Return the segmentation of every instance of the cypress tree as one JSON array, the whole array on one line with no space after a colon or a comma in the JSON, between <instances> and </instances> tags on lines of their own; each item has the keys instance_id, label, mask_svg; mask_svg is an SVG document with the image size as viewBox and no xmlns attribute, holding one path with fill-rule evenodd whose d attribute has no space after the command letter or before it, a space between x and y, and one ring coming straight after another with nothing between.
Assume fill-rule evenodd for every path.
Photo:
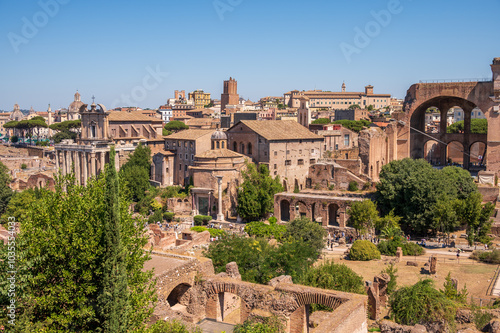
<instances>
[{"instance_id":1,"label":"cypress tree","mask_svg":"<svg viewBox=\"0 0 500 333\"><path fill-rule=\"evenodd\" d=\"M101 262L102 276L99 295L97 299L98 309L98 315L103 332L126 332L128 324L128 305L127 274L125 260L125 250L121 238L119 184L118 176L115 167L115 150L112 146L109 156L109 162L106 166L105 173L105 195L106 205L108 208L107 213L104 217L102 227L101 249L103 250Z\"/></svg>"}]
</instances>

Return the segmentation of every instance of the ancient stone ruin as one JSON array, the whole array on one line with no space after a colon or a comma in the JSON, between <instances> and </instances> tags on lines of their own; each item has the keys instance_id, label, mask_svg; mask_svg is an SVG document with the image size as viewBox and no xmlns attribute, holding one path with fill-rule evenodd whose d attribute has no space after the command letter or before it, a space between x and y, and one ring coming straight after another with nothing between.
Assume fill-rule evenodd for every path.
<instances>
[{"instance_id":1,"label":"ancient stone ruin","mask_svg":"<svg viewBox=\"0 0 500 333\"><path fill-rule=\"evenodd\" d=\"M158 275L157 289L160 303L155 310L156 320L176 317L192 323L197 323L205 319L210 319L225 323L236 324L244 322L247 318L276 316L282 320L288 333L314 332L319 333L337 333L348 332L359 333L367 331L366 308L367 296L322 289L293 284L290 276L280 276L270 281L268 285L261 285L241 281L241 276L235 263L227 264L226 271L215 275L211 261L205 258L197 259L174 255L168 259L170 269ZM309 309L311 304L319 304L332 308L334 312L314 312L315 320L310 320L310 313ZM381 286L383 294L386 289L386 278L381 276L378 282ZM157 254L156 260L163 259ZM160 254L166 257L170 255Z\"/></svg>"},{"instance_id":2,"label":"ancient stone ruin","mask_svg":"<svg viewBox=\"0 0 500 333\"><path fill-rule=\"evenodd\" d=\"M387 273L383 273L375 277L372 284L367 288L368 300L368 308L370 319L375 320L380 320L380 308L385 307L387 300L387 286L390 281L390 277Z\"/></svg>"}]
</instances>

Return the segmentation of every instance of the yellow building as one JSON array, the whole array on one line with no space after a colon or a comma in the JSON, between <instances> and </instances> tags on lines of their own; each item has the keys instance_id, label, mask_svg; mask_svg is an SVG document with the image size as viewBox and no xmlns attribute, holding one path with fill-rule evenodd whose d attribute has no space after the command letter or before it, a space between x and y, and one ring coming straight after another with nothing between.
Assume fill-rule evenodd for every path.
<instances>
[{"instance_id":1,"label":"yellow building","mask_svg":"<svg viewBox=\"0 0 500 333\"><path fill-rule=\"evenodd\" d=\"M210 93L206 93L202 90L196 90L188 94L189 101L190 100L194 100L195 106L195 108L203 108L211 102L211 95Z\"/></svg>"}]
</instances>

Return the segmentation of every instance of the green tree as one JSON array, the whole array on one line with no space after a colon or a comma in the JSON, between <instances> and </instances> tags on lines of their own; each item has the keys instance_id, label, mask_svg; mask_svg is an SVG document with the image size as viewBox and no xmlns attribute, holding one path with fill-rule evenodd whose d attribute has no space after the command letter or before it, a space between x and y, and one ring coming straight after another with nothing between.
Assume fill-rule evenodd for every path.
<instances>
[{"instance_id":1,"label":"green tree","mask_svg":"<svg viewBox=\"0 0 500 333\"><path fill-rule=\"evenodd\" d=\"M487 119L471 119L471 133L478 134L487 134L488 130L488 124ZM447 133L463 133L464 129L464 122L463 120L454 123L447 127Z\"/></svg>"},{"instance_id":2,"label":"green tree","mask_svg":"<svg viewBox=\"0 0 500 333\"><path fill-rule=\"evenodd\" d=\"M121 236L120 213L119 182L115 166L115 150L113 146L110 151L109 164L106 165L105 172L105 188L104 193L107 210L102 222L101 248L106 250L102 252L100 260L102 263L102 279L97 299L99 320L104 332L126 332L128 329L128 302L127 275L125 257L125 249L123 245Z\"/></svg>"},{"instance_id":3,"label":"green tree","mask_svg":"<svg viewBox=\"0 0 500 333\"><path fill-rule=\"evenodd\" d=\"M457 200L451 201L446 198L448 197L443 197L437 201L433 208L433 215L434 217L432 226L434 230L438 230L441 232L446 233L449 241L449 236L455 229L459 224L458 218L456 212Z\"/></svg>"},{"instance_id":4,"label":"green tree","mask_svg":"<svg viewBox=\"0 0 500 333\"><path fill-rule=\"evenodd\" d=\"M491 217L495 208L493 204L491 203L482 204L482 195L478 192L473 192L465 199L457 201L455 207L458 219L461 223L467 225L467 232L469 245L473 245L477 241L487 244L491 240L488 234L490 233L492 221Z\"/></svg>"},{"instance_id":5,"label":"green tree","mask_svg":"<svg viewBox=\"0 0 500 333\"><path fill-rule=\"evenodd\" d=\"M35 116L29 120L30 125L32 128L37 130L37 140L40 140L40 128L48 128L48 126L43 117L39 116Z\"/></svg>"},{"instance_id":6,"label":"green tree","mask_svg":"<svg viewBox=\"0 0 500 333\"><path fill-rule=\"evenodd\" d=\"M23 191L19 192L14 192L8 204L2 217L2 221L7 221L9 217L14 217L17 221L21 221L25 219L26 215L30 210L31 205L41 196L41 191L37 188L33 189L27 189Z\"/></svg>"},{"instance_id":7,"label":"green tree","mask_svg":"<svg viewBox=\"0 0 500 333\"><path fill-rule=\"evenodd\" d=\"M189 129L189 126L184 123L185 122L174 120L170 121L164 126L164 128L165 130L173 132L177 132L182 130Z\"/></svg>"},{"instance_id":8,"label":"green tree","mask_svg":"<svg viewBox=\"0 0 500 333\"><path fill-rule=\"evenodd\" d=\"M300 217L288 222L286 226L287 230L284 236L286 238L291 237L296 240L301 240L306 243L319 254L325 246L325 242L326 232L320 224L313 222L307 217Z\"/></svg>"},{"instance_id":9,"label":"green tree","mask_svg":"<svg viewBox=\"0 0 500 333\"><path fill-rule=\"evenodd\" d=\"M350 217L349 218L350 223L359 233L364 234L375 226L379 216L376 205L373 201L369 200L365 200L354 202L351 206L347 211Z\"/></svg>"},{"instance_id":10,"label":"green tree","mask_svg":"<svg viewBox=\"0 0 500 333\"><path fill-rule=\"evenodd\" d=\"M366 127L368 127L371 123L370 121L362 119L357 121L353 120L339 120L332 122L335 124L339 124L346 128L358 133Z\"/></svg>"},{"instance_id":11,"label":"green tree","mask_svg":"<svg viewBox=\"0 0 500 333\"><path fill-rule=\"evenodd\" d=\"M1 161L0 164L0 214L4 213L12 197L13 193L12 189L9 186L11 179L9 172L9 170Z\"/></svg>"},{"instance_id":12,"label":"green tree","mask_svg":"<svg viewBox=\"0 0 500 333\"><path fill-rule=\"evenodd\" d=\"M374 108L374 106L370 104L371 105L368 105L367 109L368 111L372 111Z\"/></svg>"},{"instance_id":13,"label":"green tree","mask_svg":"<svg viewBox=\"0 0 500 333\"><path fill-rule=\"evenodd\" d=\"M59 143L63 140L68 139L76 140L78 134L81 128L81 120L79 119L77 120L70 120L62 122L52 124L48 127L57 133L52 138L55 143Z\"/></svg>"},{"instance_id":14,"label":"green tree","mask_svg":"<svg viewBox=\"0 0 500 333\"><path fill-rule=\"evenodd\" d=\"M298 241L292 238L286 240L276 247L270 245L266 239L260 238L257 239L233 235L223 235L218 241L211 243L204 255L211 259L216 272L221 272L225 271L226 264L233 261L237 263L244 281L264 284L273 278L282 275L291 275L293 279L297 279L314 263L317 258L317 252L307 243L302 240Z\"/></svg>"},{"instance_id":15,"label":"green tree","mask_svg":"<svg viewBox=\"0 0 500 333\"><path fill-rule=\"evenodd\" d=\"M395 215L394 210L394 209L387 214L383 217L378 218L375 222L375 229L379 231L389 227L391 228L395 228L400 229L399 221L400 222L402 218L399 216Z\"/></svg>"},{"instance_id":16,"label":"green tree","mask_svg":"<svg viewBox=\"0 0 500 333\"><path fill-rule=\"evenodd\" d=\"M17 301L19 318L11 332L31 332L36 331L59 332L95 332L102 331L100 311L97 300L103 283L102 258L107 250L101 241L104 231L104 220L111 216L105 180L103 176L91 179L85 187L76 184L74 176L70 175L57 178L55 191L41 189L40 197L29 206L21 222L20 232L16 239L17 253ZM122 196L119 204L119 228L125 255L126 280L128 292L130 296L127 300L127 330L132 331L143 329L152 312L155 292L151 271L143 271L143 264L149 260L149 255L142 250L147 243L147 238L139 221L133 219L129 211L129 202ZM7 281L6 271L0 270L0 283Z\"/></svg>"},{"instance_id":17,"label":"green tree","mask_svg":"<svg viewBox=\"0 0 500 333\"><path fill-rule=\"evenodd\" d=\"M252 163L246 163L246 171L242 172L243 179L244 181L239 189L237 198L238 204L237 209L238 213L243 219L250 220L257 220L265 217L274 210L274 194L284 191L277 175L274 179L270 176L268 167L266 165L262 164L257 167Z\"/></svg>"},{"instance_id":18,"label":"green tree","mask_svg":"<svg viewBox=\"0 0 500 333\"><path fill-rule=\"evenodd\" d=\"M310 123L313 124L327 124L331 123L329 118L319 118L314 120Z\"/></svg>"},{"instance_id":19,"label":"green tree","mask_svg":"<svg viewBox=\"0 0 500 333\"><path fill-rule=\"evenodd\" d=\"M353 104L349 106L348 109L352 109L352 110L356 109L360 109L360 108L359 104Z\"/></svg>"},{"instance_id":20,"label":"green tree","mask_svg":"<svg viewBox=\"0 0 500 333\"><path fill-rule=\"evenodd\" d=\"M150 178L151 152L150 148L139 143L133 153L129 155L127 161L120 170L120 176L123 181L130 192L132 196L133 201L138 202L145 197L147 191L150 186L149 182Z\"/></svg>"},{"instance_id":21,"label":"green tree","mask_svg":"<svg viewBox=\"0 0 500 333\"><path fill-rule=\"evenodd\" d=\"M380 180L376 186L377 190L376 195L377 206L384 215L393 210L395 214L402 217L401 226L406 232L425 234L433 228L434 214L433 210L436 203L444 197L451 201L464 198L469 194L475 192L477 188L468 172L456 167L447 167L440 170L435 169L423 159L417 160L407 158L401 160L393 161L383 167L379 176Z\"/></svg>"}]
</instances>

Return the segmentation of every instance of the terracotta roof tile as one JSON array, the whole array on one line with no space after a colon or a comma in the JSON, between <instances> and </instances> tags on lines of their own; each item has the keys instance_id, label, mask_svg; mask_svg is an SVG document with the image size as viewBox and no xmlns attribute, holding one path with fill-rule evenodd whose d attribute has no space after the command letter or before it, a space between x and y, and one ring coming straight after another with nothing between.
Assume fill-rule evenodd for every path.
<instances>
[{"instance_id":1,"label":"terracotta roof tile","mask_svg":"<svg viewBox=\"0 0 500 333\"><path fill-rule=\"evenodd\" d=\"M252 130L263 137L268 140L285 140L308 139L322 140L323 137L313 133L305 127L294 121L276 120L266 120L262 121L256 120L244 120L240 122L247 126ZM237 127L236 123L232 128Z\"/></svg>"},{"instance_id":2,"label":"terracotta roof tile","mask_svg":"<svg viewBox=\"0 0 500 333\"><path fill-rule=\"evenodd\" d=\"M209 150L195 156L195 158L219 158L242 157L246 157L243 155L238 153L231 150L225 149L216 149L214 150Z\"/></svg>"},{"instance_id":3,"label":"terracotta roof tile","mask_svg":"<svg viewBox=\"0 0 500 333\"><path fill-rule=\"evenodd\" d=\"M189 140L195 140L202 137L206 135L210 135L216 130L214 129L188 129L170 135L165 137L166 140L170 139Z\"/></svg>"}]
</instances>

